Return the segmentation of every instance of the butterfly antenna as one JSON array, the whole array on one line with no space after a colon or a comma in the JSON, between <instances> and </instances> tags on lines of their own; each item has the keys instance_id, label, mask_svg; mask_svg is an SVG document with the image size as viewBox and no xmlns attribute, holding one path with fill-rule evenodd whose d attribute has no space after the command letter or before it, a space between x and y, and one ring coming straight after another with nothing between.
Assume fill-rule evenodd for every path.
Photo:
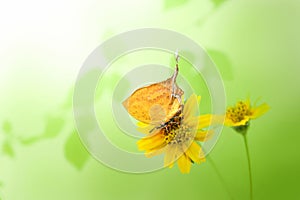
<instances>
[{"instance_id":1,"label":"butterfly antenna","mask_svg":"<svg viewBox=\"0 0 300 200\"><path fill-rule=\"evenodd\" d=\"M178 48L175 52L175 57L176 63L174 75L174 80L175 78L174 83L175 83L178 73L179 69L178 65L180 57L178 53Z\"/></svg>"}]
</instances>

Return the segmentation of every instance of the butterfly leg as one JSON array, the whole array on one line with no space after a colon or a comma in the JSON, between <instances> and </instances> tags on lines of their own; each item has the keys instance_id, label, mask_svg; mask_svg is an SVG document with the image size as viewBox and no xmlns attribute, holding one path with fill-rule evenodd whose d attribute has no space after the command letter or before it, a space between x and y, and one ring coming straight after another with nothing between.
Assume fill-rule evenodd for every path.
<instances>
[{"instance_id":1,"label":"butterfly leg","mask_svg":"<svg viewBox=\"0 0 300 200\"><path fill-rule=\"evenodd\" d=\"M176 92L177 88L178 89L176 85L176 80L178 73L179 69L178 65L179 59L180 58L178 52L178 48L175 53L176 64L175 69L174 76L173 74L172 81L172 93L170 98L177 98L177 99L181 105L181 96L177 93Z\"/></svg>"},{"instance_id":2,"label":"butterfly leg","mask_svg":"<svg viewBox=\"0 0 300 200\"><path fill-rule=\"evenodd\" d=\"M177 99L180 104L181 104L181 99L180 95L177 94L173 94L172 92L171 99L173 97Z\"/></svg>"},{"instance_id":3,"label":"butterfly leg","mask_svg":"<svg viewBox=\"0 0 300 200\"><path fill-rule=\"evenodd\" d=\"M167 124L163 123L162 124L153 128L148 132L151 133L155 130L161 129L166 127L166 125Z\"/></svg>"},{"instance_id":4,"label":"butterfly leg","mask_svg":"<svg viewBox=\"0 0 300 200\"><path fill-rule=\"evenodd\" d=\"M180 96L177 94L176 93L177 88L176 84L176 80L178 73L178 64L176 64L176 66L174 74L172 78L172 89L171 98L174 97L178 99L180 99Z\"/></svg>"}]
</instances>

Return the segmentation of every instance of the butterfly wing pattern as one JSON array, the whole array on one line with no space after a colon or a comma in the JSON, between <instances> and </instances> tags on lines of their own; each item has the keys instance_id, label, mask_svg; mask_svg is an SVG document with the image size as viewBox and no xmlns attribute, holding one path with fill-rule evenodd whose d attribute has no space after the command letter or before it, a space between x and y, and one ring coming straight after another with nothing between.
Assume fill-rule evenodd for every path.
<instances>
[{"instance_id":1,"label":"butterfly wing pattern","mask_svg":"<svg viewBox=\"0 0 300 200\"><path fill-rule=\"evenodd\" d=\"M129 97L123 102L123 106L125 107L129 114L139 121L148 124L162 124L169 121L172 117L182 109L181 98L184 93L182 89L177 86L176 81L177 74L178 70L178 66L176 66L176 70L173 76L166 80L161 82L152 84L138 89Z\"/></svg>"}]
</instances>

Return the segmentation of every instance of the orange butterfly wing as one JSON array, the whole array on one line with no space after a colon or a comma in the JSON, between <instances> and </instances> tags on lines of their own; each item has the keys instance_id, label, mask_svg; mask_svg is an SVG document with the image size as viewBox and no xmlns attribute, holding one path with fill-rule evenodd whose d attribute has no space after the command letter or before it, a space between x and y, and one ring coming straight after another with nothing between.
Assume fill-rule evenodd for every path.
<instances>
[{"instance_id":1,"label":"orange butterfly wing","mask_svg":"<svg viewBox=\"0 0 300 200\"><path fill-rule=\"evenodd\" d=\"M136 119L144 123L151 124L159 124L164 123L170 120L181 108L181 97L184 93L182 89L180 89L174 81L177 78L173 76L172 77L164 81L158 83L152 84L148 86L137 89L134 93L123 102L124 107L127 109L128 113Z\"/></svg>"}]
</instances>

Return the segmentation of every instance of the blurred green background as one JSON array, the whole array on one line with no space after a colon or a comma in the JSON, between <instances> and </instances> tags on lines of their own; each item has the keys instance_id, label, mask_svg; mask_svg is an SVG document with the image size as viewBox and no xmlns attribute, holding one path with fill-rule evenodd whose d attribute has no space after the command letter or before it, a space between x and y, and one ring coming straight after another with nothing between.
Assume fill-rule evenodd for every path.
<instances>
[{"instance_id":1,"label":"blurred green background","mask_svg":"<svg viewBox=\"0 0 300 200\"><path fill-rule=\"evenodd\" d=\"M252 100L260 97L271 106L271 110L264 116L252 122L249 132L249 145L253 170L254 199L300 199L299 184L300 173L299 146L299 136L296 128L300 114L299 104L300 100L299 86L300 46L300 1L284 0L245 1L241 0L186 0L122 1L112 0L108 2L92 0L84 1L44 1L31 0L2 2L0 9L0 89L1 93L0 130L0 198L9 200L98 199L230 199L209 162L193 166L190 175L181 175L177 167L147 174L137 175L122 173L108 168L91 158L78 139L74 125L72 111L72 89L78 72L85 59L99 44L113 35L136 28L152 27L170 29L181 33L191 38L204 47L217 65L224 80L226 90L228 105L234 104L236 100L250 96ZM210 155L220 170L234 199L249 199L247 166L242 137L229 128L224 128L221 137Z\"/></svg>"}]
</instances>

